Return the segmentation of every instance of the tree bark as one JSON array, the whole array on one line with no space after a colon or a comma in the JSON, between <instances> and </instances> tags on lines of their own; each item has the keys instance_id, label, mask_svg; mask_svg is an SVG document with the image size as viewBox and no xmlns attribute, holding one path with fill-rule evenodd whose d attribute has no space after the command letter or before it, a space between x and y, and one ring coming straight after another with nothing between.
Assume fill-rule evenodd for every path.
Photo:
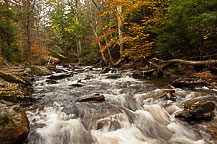
<instances>
[{"instance_id":1,"label":"tree bark","mask_svg":"<svg viewBox=\"0 0 217 144\"><path fill-rule=\"evenodd\" d=\"M79 18L78 4L78 0L75 0L76 14L76 22L77 26L79 23L78 16ZM78 37L77 39L77 50L78 54L80 54L82 49L81 45L81 41Z\"/></svg>"},{"instance_id":2,"label":"tree bark","mask_svg":"<svg viewBox=\"0 0 217 144\"><path fill-rule=\"evenodd\" d=\"M122 7L120 6L117 7L117 11L118 25L119 38L120 52L120 57L122 57L123 51L123 25L121 16L122 12Z\"/></svg>"},{"instance_id":3,"label":"tree bark","mask_svg":"<svg viewBox=\"0 0 217 144\"><path fill-rule=\"evenodd\" d=\"M28 60L28 64L29 64L33 63L31 62L32 58L32 48L31 35L31 31L30 33L31 29L30 19L28 17L26 29L27 33L26 31L27 35L27 43L28 57L27 62Z\"/></svg>"},{"instance_id":4,"label":"tree bark","mask_svg":"<svg viewBox=\"0 0 217 144\"><path fill-rule=\"evenodd\" d=\"M106 48L109 56L109 63L110 67L112 65L114 65L112 56L110 50L110 48L108 47ZM108 43L105 37L106 46L107 44L108 46Z\"/></svg>"},{"instance_id":5,"label":"tree bark","mask_svg":"<svg viewBox=\"0 0 217 144\"><path fill-rule=\"evenodd\" d=\"M199 61L193 61L178 59L173 59L171 60L165 61L165 64L160 67L163 69L164 69L175 63L178 63L188 65L203 66L213 65L217 65L217 60L213 60Z\"/></svg>"},{"instance_id":6,"label":"tree bark","mask_svg":"<svg viewBox=\"0 0 217 144\"><path fill-rule=\"evenodd\" d=\"M107 61L105 57L104 52L102 52L100 51L102 58L103 61L106 65L107 63ZM93 25L90 23L91 28L92 27L94 34L96 37L97 39L98 36L96 31ZM100 49L101 45L100 40L98 43Z\"/></svg>"}]
</instances>

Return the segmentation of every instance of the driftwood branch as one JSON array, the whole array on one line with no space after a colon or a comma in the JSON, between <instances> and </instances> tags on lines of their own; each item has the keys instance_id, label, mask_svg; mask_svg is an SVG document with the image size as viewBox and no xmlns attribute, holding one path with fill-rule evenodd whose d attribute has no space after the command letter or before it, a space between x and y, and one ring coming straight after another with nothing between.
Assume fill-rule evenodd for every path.
<instances>
[{"instance_id":1,"label":"driftwood branch","mask_svg":"<svg viewBox=\"0 0 217 144\"><path fill-rule=\"evenodd\" d=\"M121 58L112 66L117 67L125 60L125 58Z\"/></svg>"}]
</instances>

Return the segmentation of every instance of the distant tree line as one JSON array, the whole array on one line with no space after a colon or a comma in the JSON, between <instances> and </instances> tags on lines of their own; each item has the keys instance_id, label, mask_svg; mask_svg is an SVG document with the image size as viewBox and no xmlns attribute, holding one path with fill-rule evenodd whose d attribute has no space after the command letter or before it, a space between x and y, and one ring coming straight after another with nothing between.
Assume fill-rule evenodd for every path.
<instances>
[{"instance_id":1,"label":"distant tree line","mask_svg":"<svg viewBox=\"0 0 217 144\"><path fill-rule=\"evenodd\" d=\"M0 0L0 64L17 64L21 63L32 64L45 64L52 57L58 58L62 62L96 63L101 61L104 65L113 65L121 59L126 59L136 61L141 61L148 58L155 57L159 57L165 59L179 58L192 60L217 59L217 0L128 0L31 0Z\"/></svg>"}]
</instances>

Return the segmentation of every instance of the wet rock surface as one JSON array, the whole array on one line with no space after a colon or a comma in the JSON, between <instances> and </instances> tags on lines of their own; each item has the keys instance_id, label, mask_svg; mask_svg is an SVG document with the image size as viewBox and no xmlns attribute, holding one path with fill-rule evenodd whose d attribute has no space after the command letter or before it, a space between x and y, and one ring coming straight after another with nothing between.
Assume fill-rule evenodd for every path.
<instances>
[{"instance_id":1,"label":"wet rock surface","mask_svg":"<svg viewBox=\"0 0 217 144\"><path fill-rule=\"evenodd\" d=\"M171 85L172 85L177 88L190 88L188 87L192 88L201 87L205 86L211 89L216 89L217 87L217 76L213 74L209 71L202 71L204 72L194 73L190 75L184 76L186 77L179 78L172 82Z\"/></svg>"},{"instance_id":2,"label":"wet rock surface","mask_svg":"<svg viewBox=\"0 0 217 144\"><path fill-rule=\"evenodd\" d=\"M173 82L172 85L173 86L177 88L181 88L194 87L202 87L206 85L206 82L205 81L200 79L186 78L180 78L182 79L178 79Z\"/></svg>"},{"instance_id":3,"label":"wet rock surface","mask_svg":"<svg viewBox=\"0 0 217 144\"><path fill-rule=\"evenodd\" d=\"M29 81L23 81L25 80L21 79L18 77L10 73L5 72L1 71L0 72L0 77L4 78L6 81L17 83L26 85L30 85L31 84L27 82Z\"/></svg>"},{"instance_id":4,"label":"wet rock surface","mask_svg":"<svg viewBox=\"0 0 217 144\"><path fill-rule=\"evenodd\" d=\"M20 107L16 106L9 106L0 103L0 140L1 144L19 144L23 142L26 138L29 132L29 122L27 117L24 111Z\"/></svg>"},{"instance_id":5,"label":"wet rock surface","mask_svg":"<svg viewBox=\"0 0 217 144\"><path fill-rule=\"evenodd\" d=\"M102 74L108 73L111 69L112 68L106 67L101 71L101 75Z\"/></svg>"},{"instance_id":6,"label":"wet rock surface","mask_svg":"<svg viewBox=\"0 0 217 144\"><path fill-rule=\"evenodd\" d=\"M121 75L119 74L111 74L107 76L106 79L116 79L121 78Z\"/></svg>"},{"instance_id":7,"label":"wet rock surface","mask_svg":"<svg viewBox=\"0 0 217 144\"><path fill-rule=\"evenodd\" d=\"M50 70L46 67L44 66L39 66L34 65L30 66L30 67L26 69L26 72L33 75L40 76L48 75L52 74Z\"/></svg>"},{"instance_id":8,"label":"wet rock surface","mask_svg":"<svg viewBox=\"0 0 217 144\"><path fill-rule=\"evenodd\" d=\"M14 83L6 81L5 80L0 78L0 101L2 100L11 102L15 103L19 103L23 105L27 105L33 103L35 101L34 98L31 97L31 94L33 90L31 85L26 86L26 85Z\"/></svg>"},{"instance_id":9,"label":"wet rock surface","mask_svg":"<svg viewBox=\"0 0 217 144\"><path fill-rule=\"evenodd\" d=\"M72 84L69 86L76 87L82 87L84 85L77 83L73 84Z\"/></svg>"},{"instance_id":10,"label":"wet rock surface","mask_svg":"<svg viewBox=\"0 0 217 144\"><path fill-rule=\"evenodd\" d=\"M198 120L209 119L215 116L214 111L216 107L214 101L213 103L211 98L209 99L192 99L188 101L184 102L183 106L184 110L175 114L175 117L180 118L182 118L186 120L192 120L190 121Z\"/></svg>"},{"instance_id":11,"label":"wet rock surface","mask_svg":"<svg viewBox=\"0 0 217 144\"><path fill-rule=\"evenodd\" d=\"M62 79L73 76L73 73L62 73L64 74L52 75L47 78L50 80L58 80Z\"/></svg>"},{"instance_id":12,"label":"wet rock surface","mask_svg":"<svg viewBox=\"0 0 217 144\"><path fill-rule=\"evenodd\" d=\"M77 99L75 102L101 102L105 101L105 99L104 95L98 94L96 94L92 96L89 96Z\"/></svg>"}]
</instances>

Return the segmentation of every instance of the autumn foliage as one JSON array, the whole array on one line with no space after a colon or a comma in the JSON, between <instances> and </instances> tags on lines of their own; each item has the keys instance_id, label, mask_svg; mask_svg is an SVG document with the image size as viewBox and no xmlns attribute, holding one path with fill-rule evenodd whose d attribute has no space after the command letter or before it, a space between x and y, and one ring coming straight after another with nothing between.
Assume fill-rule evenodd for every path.
<instances>
[{"instance_id":1,"label":"autumn foliage","mask_svg":"<svg viewBox=\"0 0 217 144\"><path fill-rule=\"evenodd\" d=\"M86 0L82 1L76 0L69 0L65 1L61 0L5 0L0 3L0 64L5 64L9 63L14 64L23 63L34 64L32 63L43 64L50 60L54 62L70 62L87 63L91 62L98 63L102 63L102 65L115 65L120 59L139 61L155 56L164 59L178 58L187 59L211 59L216 58L217 34L216 35L217 17L217 0L161 0Z\"/></svg>"},{"instance_id":2,"label":"autumn foliage","mask_svg":"<svg viewBox=\"0 0 217 144\"><path fill-rule=\"evenodd\" d=\"M149 0L143 1L145 0L115 0L113 1L106 1L106 9L103 13L98 16L101 17L109 17L109 22L104 25L102 34L94 40L98 41L108 41L103 43L106 45L100 47L100 51L105 51L108 47L113 48L123 42L124 48L123 53L120 57L127 57L131 59L136 60L143 59L152 54L154 41L150 37L149 39L150 34L149 29L150 24L154 24L156 12L164 8L161 2L157 2ZM122 22L123 26L123 39L121 42L118 37L118 18L120 18ZM121 13L117 11L119 7L123 7ZM112 28L112 33L110 32Z\"/></svg>"}]
</instances>

